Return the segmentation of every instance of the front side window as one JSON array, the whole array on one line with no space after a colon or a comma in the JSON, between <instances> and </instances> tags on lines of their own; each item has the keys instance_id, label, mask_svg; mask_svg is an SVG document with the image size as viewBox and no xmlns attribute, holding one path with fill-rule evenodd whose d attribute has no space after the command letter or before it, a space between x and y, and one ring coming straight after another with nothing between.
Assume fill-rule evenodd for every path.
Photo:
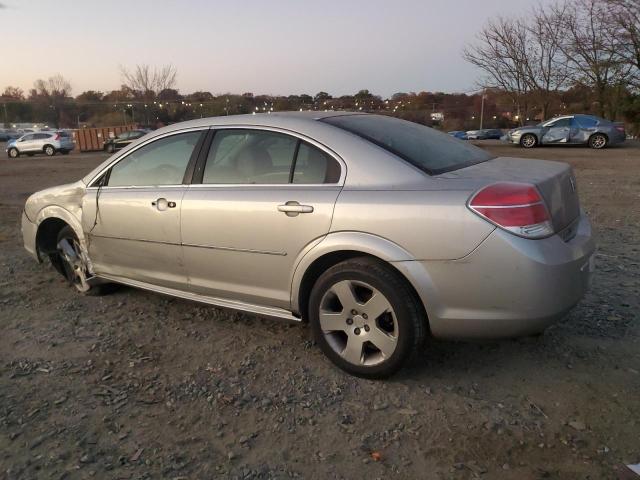
<instances>
[{"instance_id":1,"label":"front side window","mask_svg":"<svg viewBox=\"0 0 640 480\"><path fill-rule=\"evenodd\" d=\"M111 168L107 184L109 186L138 186L177 185L182 184L183 178L192 153L202 133L197 131L178 134L162 138L152 142L134 151Z\"/></svg>"},{"instance_id":2,"label":"front side window","mask_svg":"<svg viewBox=\"0 0 640 480\"><path fill-rule=\"evenodd\" d=\"M284 184L288 183L298 142L296 138L279 133L255 130L225 129L216 132L209 150L203 176L203 183L208 184Z\"/></svg>"},{"instance_id":3,"label":"front side window","mask_svg":"<svg viewBox=\"0 0 640 480\"><path fill-rule=\"evenodd\" d=\"M561 118L563 119L556 120L556 121L546 125L547 127L552 128L557 128L570 127L572 122L572 118Z\"/></svg>"},{"instance_id":4,"label":"front side window","mask_svg":"<svg viewBox=\"0 0 640 480\"><path fill-rule=\"evenodd\" d=\"M489 160L493 157L485 151L472 145L461 142L447 134L419 124L387 116L370 114L352 114L324 118L319 120L352 133L379 146L429 174L436 174L454 170Z\"/></svg>"}]
</instances>

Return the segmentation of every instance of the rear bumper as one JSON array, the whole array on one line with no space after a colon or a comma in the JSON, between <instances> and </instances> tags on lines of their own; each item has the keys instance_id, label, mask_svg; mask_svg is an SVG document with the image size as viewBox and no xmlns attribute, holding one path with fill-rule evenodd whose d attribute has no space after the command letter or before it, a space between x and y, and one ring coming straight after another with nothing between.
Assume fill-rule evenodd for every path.
<instances>
[{"instance_id":1,"label":"rear bumper","mask_svg":"<svg viewBox=\"0 0 640 480\"><path fill-rule=\"evenodd\" d=\"M578 224L576 236L566 243L557 235L542 240L527 240L497 229L469 255L459 260L399 262L395 264L412 282L424 302L432 334L436 337L455 339L491 338L511 337L536 333L563 317L583 296L588 287L593 265L594 242L589 221L583 214Z\"/></svg>"}]
</instances>

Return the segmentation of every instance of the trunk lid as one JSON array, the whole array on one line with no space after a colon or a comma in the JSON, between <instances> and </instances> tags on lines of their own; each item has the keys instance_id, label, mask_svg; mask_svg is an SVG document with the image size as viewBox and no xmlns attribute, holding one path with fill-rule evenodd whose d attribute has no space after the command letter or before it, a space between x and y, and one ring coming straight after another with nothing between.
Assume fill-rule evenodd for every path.
<instances>
[{"instance_id":1,"label":"trunk lid","mask_svg":"<svg viewBox=\"0 0 640 480\"><path fill-rule=\"evenodd\" d=\"M531 183L537 187L547 206L555 232L560 232L571 224L580 214L580 208L575 179L571 166L562 162L503 157L499 157L491 160L454 171L438 175L436 178L449 180L460 184L460 188L468 186L474 190L479 189L489 184L502 181Z\"/></svg>"}]
</instances>

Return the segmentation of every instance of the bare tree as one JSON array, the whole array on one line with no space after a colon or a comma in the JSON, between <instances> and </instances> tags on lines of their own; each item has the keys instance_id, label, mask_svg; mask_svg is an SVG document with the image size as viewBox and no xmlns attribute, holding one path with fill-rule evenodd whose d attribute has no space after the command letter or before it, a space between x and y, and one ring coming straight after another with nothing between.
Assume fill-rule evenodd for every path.
<instances>
[{"instance_id":1,"label":"bare tree","mask_svg":"<svg viewBox=\"0 0 640 480\"><path fill-rule=\"evenodd\" d=\"M570 0L565 6L555 5L551 7L548 15L555 18L558 26L563 32L560 48L566 59L573 82L577 84L586 86L592 89L598 103L598 113L604 117L607 106L614 117L615 115L615 102L610 102L609 95L625 85L628 79L630 71L629 65L624 59L619 48L611 48L612 43L615 39L611 29L611 18L607 2L602 0Z\"/></svg>"},{"instance_id":2,"label":"bare tree","mask_svg":"<svg viewBox=\"0 0 640 480\"><path fill-rule=\"evenodd\" d=\"M529 32L522 22L503 18L498 18L489 22L477 36L477 44L467 45L463 51L464 58L477 67L484 71L485 75L483 86L503 89L509 95L515 106L520 121L522 122L521 108L532 83L526 79L528 73L524 64L526 60L524 54L527 50Z\"/></svg>"},{"instance_id":3,"label":"bare tree","mask_svg":"<svg viewBox=\"0 0 640 480\"><path fill-rule=\"evenodd\" d=\"M561 43L564 35L560 19L567 6L558 5L556 11L559 15L551 15L542 7L533 10L530 20L526 27L530 34L527 42L526 49L522 54L525 78L534 94L540 101L543 120L548 117L550 105L553 98L568 85L570 78L570 71L561 47Z\"/></svg>"},{"instance_id":4,"label":"bare tree","mask_svg":"<svg viewBox=\"0 0 640 480\"><path fill-rule=\"evenodd\" d=\"M150 66L146 64L138 64L133 71L121 66L120 68L123 82L128 88L139 92L146 97L152 97L164 90L173 88L176 82L177 72L174 66L169 64L159 68Z\"/></svg>"},{"instance_id":5,"label":"bare tree","mask_svg":"<svg viewBox=\"0 0 640 480\"><path fill-rule=\"evenodd\" d=\"M39 79L34 82L34 87L38 95L45 97L65 98L71 95L72 88L70 82L60 74L57 74L45 80Z\"/></svg>"},{"instance_id":6,"label":"bare tree","mask_svg":"<svg viewBox=\"0 0 640 480\"><path fill-rule=\"evenodd\" d=\"M619 49L619 53L631 67L629 79L630 84L638 90L640 87L640 0L606 0L612 22L612 39L611 48L615 49Z\"/></svg>"}]
</instances>

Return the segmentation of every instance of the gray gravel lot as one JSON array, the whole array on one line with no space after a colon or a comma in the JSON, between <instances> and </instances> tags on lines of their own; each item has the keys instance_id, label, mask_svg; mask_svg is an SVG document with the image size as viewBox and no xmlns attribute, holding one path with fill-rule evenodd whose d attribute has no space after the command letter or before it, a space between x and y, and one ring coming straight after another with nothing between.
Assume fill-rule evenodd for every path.
<instances>
[{"instance_id":1,"label":"gray gravel lot","mask_svg":"<svg viewBox=\"0 0 640 480\"><path fill-rule=\"evenodd\" d=\"M0 160L0 479L58 478L413 478L462 479L615 478L621 464L640 462L640 206L640 145L633 143L599 152L581 148L544 148L528 151L491 141L478 143L502 156L525 156L568 161L575 167L582 202L593 222L598 238L597 271L590 294L560 323L538 337L487 343L429 342L414 363L389 381L369 381L350 377L332 367L309 339L309 329L127 288L105 297L80 297L47 265L38 265L22 250L19 223L20 207L31 191L80 178L107 156L96 153Z\"/></svg>"}]
</instances>

